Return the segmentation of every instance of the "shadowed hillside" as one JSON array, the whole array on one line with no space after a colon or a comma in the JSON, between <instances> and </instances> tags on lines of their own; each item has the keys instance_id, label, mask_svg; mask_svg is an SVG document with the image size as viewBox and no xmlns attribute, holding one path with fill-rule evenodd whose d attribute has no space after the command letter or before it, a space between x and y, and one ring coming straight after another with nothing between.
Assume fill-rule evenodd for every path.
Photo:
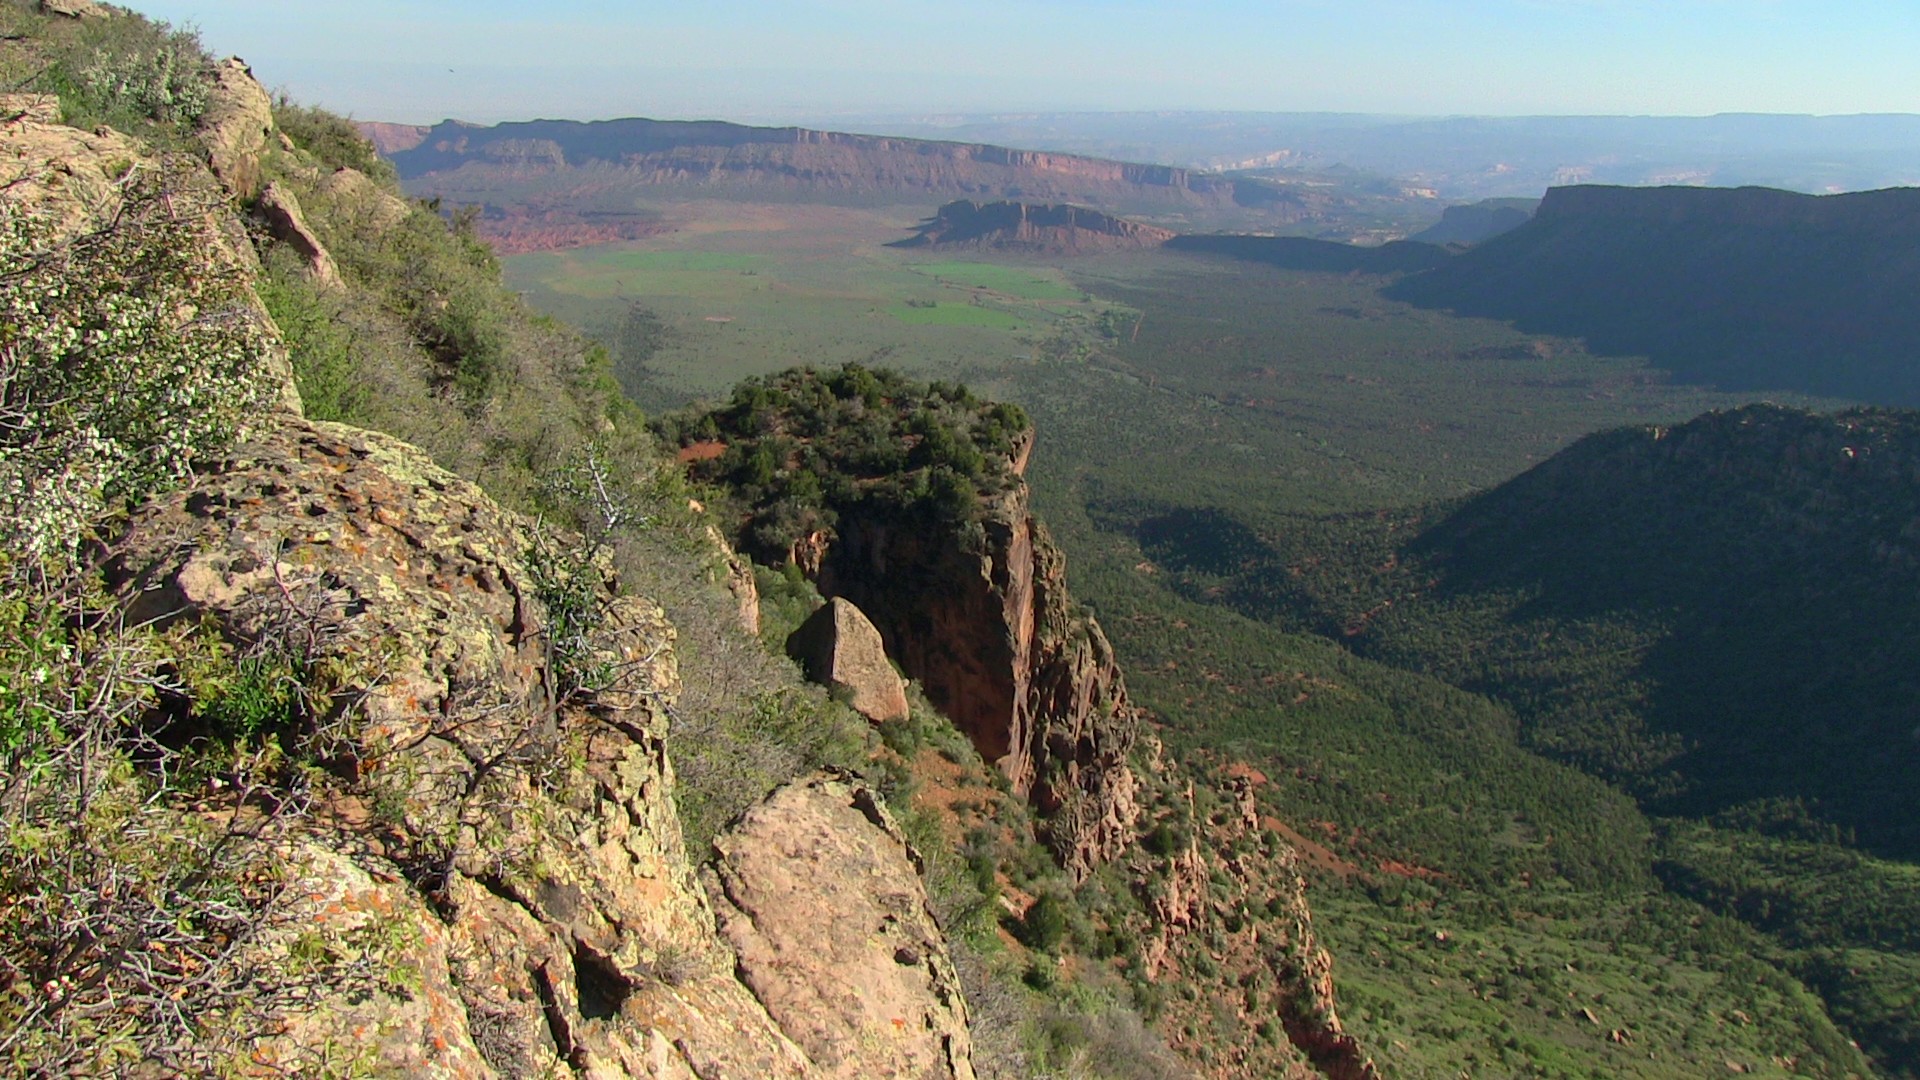
<instances>
[{"instance_id":1,"label":"shadowed hillside","mask_svg":"<svg viewBox=\"0 0 1920 1080\"><path fill-rule=\"evenodd\" d=\"M1482 245L1433 273L1401 283L1389 294L1416 304L1514 321L1529 331L1583 337L1595 351L1646 356L1678 377L1734 390L1792 390L1902 406L1920 403L1920 311L1911 302L1920 272L1920 189L1897 189L1818 197L1766 189L1626 188L1583 186L1550 190L1532 222Z\"/></svg>"},{"instance_id":2,"label":"shadowed hillside","mask_svg":"<svg viewBox=\"0 0 1920 1080\"><path fill-rule=\"evenodd\" d=\"M1440 511L1322 520L1277 536L1261 535L1220 514L1175 511L1144 521L1139 536L1158 561L1251 615L1300 622L1367 655L1426 671L1513 705L1533 745L1622 784L1656 812L1710 814L1768 799L1798 800L1867 847L1900 858L1920 854L1920 821L1909 776L1920 760L1913 702L1920 686L1911 658L1920 655L1920 424L1912 413L1862 409L1829 416L1770 406L1750 406L1672 427L1626 428L1589 437L1505 485Z\"/></svg>"},{"instance_id":3,"label":"shadowed hillside","mask_svg":"<svg viewBox=\"0 0 1920 1080\"><path fill-rule=\"evenodd\" d=\"M1470 246L1484 242L1521 226L1530 220L1540 201L1536 199L1509 198L1484 200L1477 203L1446 207L1441 221L1409 238L1415 241L1438 245L1458 244Z\"/></svg>"}]
</instances>

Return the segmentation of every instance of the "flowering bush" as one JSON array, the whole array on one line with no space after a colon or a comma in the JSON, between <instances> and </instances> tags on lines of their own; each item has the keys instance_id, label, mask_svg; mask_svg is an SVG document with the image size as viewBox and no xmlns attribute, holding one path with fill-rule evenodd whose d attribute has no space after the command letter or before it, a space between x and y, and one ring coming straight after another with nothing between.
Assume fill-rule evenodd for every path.
<instances>
[{"instance_id":1,"label":"flowering bush","mask_svg":"<svg viewBox=\"0 0 1920 1080\"><path fill-rule=\"evenodd\" d=\"M14 526L0 543L27 566L69 558L86 532L108 512L185 476L196 454L230 441L273 392L262 363L272 345L267 329L248 300L245 282L209 257L212 205L175 184L167 167L135 166L125 175L118 210L78 236L60 236L51 221L14 203L0 202L0 516Z\"/></svg>"}]
</instances>

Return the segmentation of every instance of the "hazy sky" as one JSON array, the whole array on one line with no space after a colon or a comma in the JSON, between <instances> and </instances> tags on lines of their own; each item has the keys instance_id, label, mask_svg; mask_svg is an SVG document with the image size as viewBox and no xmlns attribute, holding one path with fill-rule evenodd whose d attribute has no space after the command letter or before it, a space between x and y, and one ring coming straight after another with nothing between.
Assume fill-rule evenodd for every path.
<instances>
[{"instance_id":1,"label":"hazy sky","mask_svg":"<svg viewBox=\"0 0 1920 1080\"><path fill-rule=\"evenodd\" d=\"M631 116L800 120L848 113L1211 109L1439 114L1639 114L1920 112L1920 0L1201 0L1184 4L1135 0L964 0L936 3L839 0L542 3L515 0L124 0L149 15L199 27L210 50L244 56L268 85L360 118L411 122Z\"/></svg>"}]
</instances>

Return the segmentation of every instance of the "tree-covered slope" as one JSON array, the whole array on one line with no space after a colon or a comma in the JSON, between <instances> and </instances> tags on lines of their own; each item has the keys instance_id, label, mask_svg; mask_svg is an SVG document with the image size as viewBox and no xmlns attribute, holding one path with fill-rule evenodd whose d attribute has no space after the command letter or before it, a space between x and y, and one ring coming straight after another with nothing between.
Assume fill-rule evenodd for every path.
<instances>
[{"instance_id":1,"label":"tree-covered slope","mask_svg":"<svg viewBox=\"0 0 1920 1080\"><path fill-rule=\"evenodd\" d=\"M1900 890L1920 852L1915 658L1920 656L1920 417L1907 411L1863 409L1828 415L1763 405L1709 414L1679 426L1625 428L1591 436L1510 482L1460 502L1417 511L1297 520L1286 529L1256 532L1227 515L1168 511L1139 526L1142 545L1188 595L1223 602L1257 618L1319 633L1370 659L1423 672L1511 707L1524 745L1609 780L1668 821L1654 845L1657 873L1666 888L1768 932L1781 964L1823 995L1833 1013L1890 1073L1909 1076L1917 1063L1903 981L1915 958Z\"/></svg>"}]
</instances>

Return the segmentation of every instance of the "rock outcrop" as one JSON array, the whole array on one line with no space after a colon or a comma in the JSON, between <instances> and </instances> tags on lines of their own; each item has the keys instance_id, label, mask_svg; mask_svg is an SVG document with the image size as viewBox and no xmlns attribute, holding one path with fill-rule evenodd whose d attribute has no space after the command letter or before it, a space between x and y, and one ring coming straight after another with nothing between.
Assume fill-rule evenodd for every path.
<instances>
[{"instance_id":1,"label":"rock outcrop","mask_svg":"<svg viewBox=\"0 0 1920 1080\"><path fill-rule=\"evenodd\" d=\"M1207 816L1194 812L1194 788L1156 811L1165 816L1157 827L1190 830L1148 880L1136 879L1136 885L1151 894L1152 931L1143 944L1142 960L1157 979L1201 982L1200 994L1170 998L1165 1028L1176 1051L1212 1062L1213 1076L1282 1077L1291 1080L1379 1080L1379 1070L1364 1048L1346 1031L1337 1011L1331 957L1316 933L1297 853L1287 841L1278 820L1262 814L1259 793L1268 780L1253 770L1228 768L1221 778L1224 810ZM1285 1038L1249 1037L1261 1024L1274 1024Z\"/></svg>"},{"instance_id":2,"label":"rock outcrop","mask_svg":"<svg viewBox=\"0 0 1920 1080\"><path fill-rule=\"evenodd\" d=\"M279 385L284 408L256 417L249 435L199 458L189 482L136 508L96 554L129 619L218 633L236 650L294 657L336 689L313 707L318 760L332 776L323 798L285 830L244 842L268 844L282 882L243 961L267 975L233 1029L258 1033L235 1051L234 1075L311 1075L333 1070L430 1077L805 1077L865 1070L867 1060L835 1049L830 1068L789 1037L740 975L682 839L664 733L678 685L672 629L657 605L616 594L607 570L591 664L615 675L587 691L569 691L549 643L549 615L524 560L534 541L530 525L405 442L343 425L304 421L283 352L265 376ZM127 168L157 168L136 140L21 119L0 127L8 201L71 231L113 212ZM215 178L192 168L176 178L186 211L203 221L203 269L251 281L259 263ZM915 945L926 958L919 984L899 983L885 1002L935 1023L955 1076L966 1076L965 1020L939 951ZM827 839L867 853L860 872L919 887L914 868L892 825L860 818L861 834ZM361 176L334 175L322 208L385 215L397 201ZM865 888L816 864L792 901L806 912ZM792 946L823 954L834 941L817 919L790 928ZM221 166L240 191L261 160L241 155ZM759 862L731 874L740 895L759 895ZM826 1014L816 1022L861 1031L865 1016ZM896 951L934 931L909 918Z\"/></svg>"},{"instance_id":3,"label":"rock outcrop","mask_svg":"<svg viewBox=\"0 0 1920 1080\"><path fill-rule=\"evenodd\" d=\"M800 664L808 679L849 695L847 704L876 724L905 719L909 710L904 684L888 659L881 636L864 614L853 604L836 596L820 608L789 636L785 644L789 656Z\"/></svg>"},{"instance_id":4,"label":"rock outcrop","mask_svg":"<svg viewBox=\"0 0 1920 1080\"><path fill-rule=\"evenodd\" d=\"M716 842L717 860L702 874L723 935L738 954L738 971L782 1029L828 1077L969 1080L973 1077L966 1008L959 980L917 872L918 860L874 791L856 782L825 776L789 785L766 799Z\"/></svg>"},{"instance_id":5,"label":"rock outcrop","mask_svg":"<svg viewBox=\"0 0 1920 1080\"><path fill-rule=\"evenodd\" d=\"M286 244L306 261L309 275L318 284L327 288L337 288L341 284L338 270L332 255L311 229L297 199L291 191L277 183L269 183L260 195L255 209L276 239Z\"/></svg>"},{"instance_id":6,"label":"rock outcrop","mask_svg":"<svg viewBox=\"0 0 1920 1080\"><path fill-rule=\"evenodd\" d=\"M78 19L101 18L111 17L112 12L110 8L93 0L40 0L39 8L42 13Z\"/></svg>"},{"instance_id":7,"label":"rock outcrop","mask_svg":"<svg viewBox=\"0 0 1920 1080\"><path fill-rule=\"evenodd\" d=\"M665 711L677 686L669 626L653 605L625 599L608 608L607 657L625 676L589 702L559 700L544 638L546 615L520 559L531 541L524 523L405 443L343 426L285 421L205 464L193 483L138 510L107 568L138 618L212 619L242 647L292 631L356 670L366 691L342 717L340 754L364 795L321 818L287 863L299 869L293 894L327 898L316 908L295 907L283 935L315 934L347 941L371 919L385 927L387 964L408 964L422 987L416 994L376 984L337 998L279 1004L273 1022L284 1031L254 1048L260 1062L298 1062L331 1040L370 1030L361 1045L386 1068L446 1077L542 1074L564 1062L598 1075L654 1075L669 1061L684 1075L804 1075L808 1064L736 979L682 848L664 751ZM563 791L545 792L540 775L567 747L584 762ZM380 670L364 670L365 657L386 657ZM423 883L421 864L439 867Z\"/></svg>"},{"instance_id":8,"label":"rock outcrop","mask_svg":"<svg viewBox=\"0 0 1920 1080\"><path fill-rule=\"evenodd\" d=\"M57 95L24 93L0 94L0 124L9 124L22 120L42 124L58 124L61 108Z\"/></svg>"},{"instance_id":9,"label":"rock outcrop","mask_svg":"<svg viewBox=\"0 0 1920 1080\"><path fill-rule=\"evenodd\" d=\"M1030 508L1027 487L1016 478L1032 447L1030 436L1019 441L1013 455L1015 484L985 502L977 540L960 530L903 529L884 519L843 516L835 539L820 538L812 558L822 594L849 598L870 617L885 643L887 652L971 741L1043 814L1049 841L1066 868L1078 878L1126 848L1135 838L1138 782L1128 763L1142 720L1129 699L1113 651L1098 623L1074 602L1066 588L1064 558Z\"/></svg>"},{"instance_id":10,"label":"rock outcrop","mask_svg":"<svg viewBox=\"0 0 1920 1080\"><path fill-rule=\"evenodd\" d=\"M214 68L208 106L195 133L210 170L236 199L249 200L258 195L262 183L261 156L268 149L274 129L271 95L254 79L250 68L240 58L231 57Z\"/></svg>"},{"instance_id":11,"label":"rock outcrop","mask_svg":"<svg viewBox=\"0 0 1920 1080\"><path fill-rule=\"evenodd\" d=\"M1066 255L1155 248L1174 238L1175 232L1072 205L1044 205L1005 201L984 204L962 199L942 206L934 217L917 228L915 236L892 245L905 248L993 250Z\"/></svg>"},{"instance_id":12,"label":"rock outcrop","mask_svg":"<svg viewBox=\"0 0 1920 1080\"><path fill-rule=\"evenodd\" d=\"M709 891L699 887L682 842L663 736L677 681L670 625L651 603L608 599L602 648L619 681L583 698L557 696L542 604L520 559L532 541L526 524L403 442L340 425L287 419L205 463L192 483L137 510L105 566L135 619L210 620L240 648L293 639L347 667L362 690L338 703L336 755L358 786L313 817L283 852L291 900L257 947L268 966L314 946L376 959L334 994L268 1001L270 1032L250 1047L248 1076L329 1065L332 1046L378 1071L450 1078L559 1075L717 1077L970 1075L964 1007L905 840L864 788L826 779L792 787L752 812L727 839ZM726 901L719 937L707 892ZM835 991L857 969L859 993Z\"/></svg>"}]
</instances>

